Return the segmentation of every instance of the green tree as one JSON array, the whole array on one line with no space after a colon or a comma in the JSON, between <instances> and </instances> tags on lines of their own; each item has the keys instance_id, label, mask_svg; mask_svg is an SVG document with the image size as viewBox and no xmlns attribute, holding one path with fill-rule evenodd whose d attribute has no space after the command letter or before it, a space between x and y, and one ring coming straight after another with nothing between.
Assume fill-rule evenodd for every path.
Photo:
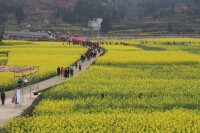
<instances>
[{"instance_id":1,"label":"green tree","mask_svg":"<svg viewBox=\"0 0 200 133\"><path fill-rule=\"evenodd\" d=\"M15 12L17 23L20 24L22 23L20 22L22 22L24 18L24 14L23 7L21 4L20 6L16 7L16 14Z\"/></svg>"},{"instance_id":2,"label":"green tree","mask_svg":"<svg viewBox=\"0 0 200 133\"><path fill-rule=\"evenodd\" d=\"M170 33L173 29L172 24L170 21L168 24L168 30Z\"/></svg>"},{"instance_id":3,"label":"green tree","mask_svg":"<svg viewBox=\"0 0 200 133\"><path fill-rule=\"evenodd\" d=\"M111 22L109 18L104 18L102 23L101 26L101 31L107 33L105 32L109 32L112 28Z\"/></svg>"},{"instance_id":4,"label":"green tree","mask_svg":"<svg viewBox=\"0 0 200 133\"><path fill-rule=\"evenodd\" d=\"M3 24L0 23L0 42L3 38L4 32L4 28Z\"/></svg>"},{"instance_id":5,"label":"green tree","mask_svg":"<svg viewBox=\"0 0 200 133\"><path fill-rule=\"evenodd\" d=\"M194 7L195 12L194 10L195 13L195 16L200 16L200 0L194 0L193 4L194 2L194 5L195 9Z\"/></svg>"}]
</instances>

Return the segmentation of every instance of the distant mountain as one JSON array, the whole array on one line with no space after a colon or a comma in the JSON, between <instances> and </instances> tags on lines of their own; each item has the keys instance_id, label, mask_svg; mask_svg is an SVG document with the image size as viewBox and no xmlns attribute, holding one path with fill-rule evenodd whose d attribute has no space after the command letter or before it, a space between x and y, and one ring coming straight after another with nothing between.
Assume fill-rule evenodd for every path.
<instances>
[{"instance_id":1,"label":"distant mountain","mask_svg":"<svg viewBox=\"0 0 200 133\"><path fill-rule=\"evenodd\" d=\"M30 25L40 26L45 25L57 25L65 22L82 24L86 24L88 20L98 17L100 17L107 20L111 23L116 25L120 24L122 29L126 27L130 27L138 29L146 28L150 28L157 23L156 28L160 29L164 28L165 29L172 30L174 26L181 26L182 28L189 29L194 28L198 30L200 21L200 0L5 0L0 0L0 23L6 22L11 19L15 19L18 24L22 23L26 23ZM118 26L113 26L114 29Z\"/></svg>"}]
</instances>

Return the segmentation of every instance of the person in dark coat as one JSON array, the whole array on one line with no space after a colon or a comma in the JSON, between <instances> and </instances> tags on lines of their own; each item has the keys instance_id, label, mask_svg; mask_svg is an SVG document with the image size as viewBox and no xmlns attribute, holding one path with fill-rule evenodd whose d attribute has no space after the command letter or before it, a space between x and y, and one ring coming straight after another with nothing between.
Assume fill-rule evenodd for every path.
<instances>
[{"instance_id":1,"label":"person in dark coat","mask_svg":"<svg viewBox=\"0 0 200 133\"><path fill-rule=\"evenodd\" d=\"M58 66L57 71L58 76L60 76L61 72L60 67L59 68Z\"/></svg>"},{"instance_id":2,"label":"person in dark coat","mask_svg":"<svg viewBox=\"0 0 200 133\"><path fill-rule=\"evenodd\" d=\"M75 64L76 70L78 67L78 62L76 62Z\"/></svg>"},{"instance_id":3,"label":"person in dark coat","mask_svg":"<svg viewBox=\"0 0 200 133\"><path fill-rule=\"evenodd\" d=\"M67 72L67 68L65 68L64 71L64 76L66 79Z\"/></svg>"},{"instance_id":4,"label":"person in dark coat","mask_svg":"<svg viewBox=\"0 0 200 133\"><path fill-rule=\"evenodd\" d=\"M82 65L80 61L79 64L79 71L81 71Z\"/></svg>"},{"instance_id":5,"label":"person in dark coat","mask_svg":"<svg viewBox=\"0 0 200 133\"><path fill-rule=\"evenodd\" d=\"M65 68L64 75L65 78L69 77L69 72L68 68L69 67Z\"/></svg>"},{"instance_id":6,"label":"person in dark coat","mask_svg":"<svg viewBox=\"0 0 200 133\"><path fill-rule=\"evenodd\" d=\"M4 91L1 92L1 97L2 105L6 104L5 103L5 99L6 97Z\"/></svg>"},{"instance_id":7,"label":"person in dark coat","mask_svg":"<svg viewBox=\"0 0 200 133\"><path fill-rule=\"evenodd\" d=\"M74 71L73 67L70 68L70 73L71 77L73 77Z\"/></svg>"}]
</instances>

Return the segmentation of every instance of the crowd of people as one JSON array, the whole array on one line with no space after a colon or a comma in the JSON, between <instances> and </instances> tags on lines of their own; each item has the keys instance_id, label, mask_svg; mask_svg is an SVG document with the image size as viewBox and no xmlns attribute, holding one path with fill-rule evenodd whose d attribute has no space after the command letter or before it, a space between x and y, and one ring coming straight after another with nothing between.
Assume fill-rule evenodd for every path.
<instances>
[{"instance_id":1,"label":"crowd of people","mask_svg":"<svg viewBox=\"0 0 200 133\"><path fill-rule=\"evenodd\" d=\"M74 75L74 69L78 69L80 71L82 70L82 66L85 61L89 61L92 58L96 58L97 54L100 53L101 53L101 46L100 48L99 43L94 43L87 41L89 42L85 42L84 45L84 47L85 45L88 49L86 53L81 55L80 59L81 60L74 63L76 64L72 65L71 65L65 68L63 67L59 67L58 65L57 70L57 74L58 76L62 76L66 78L73 77ZM73 67L74 66L76 67Z\"/></svg>"},{"instance_id":2,"label":"crowd of people","mask_svg":"<svg viewBox=\"0 0 200 133\"><path fill-rule=\"evenodd\" d=\"M69 66L65 68L63 67L59 67L58 66L57 71L58 76L64 76L65 78L69 77L73 77L74 73L74 69L72 65Z\"/></svg>"},{"instance_id":3,"label":"crowd of people","mask_svg":"<svg viewBox=\"0 0 200 133\"><path fill-rule=\"evenodd\" d=\"M85 56L85 59L90 60L90 58L96 58L97 54L100 53L101 53L101 47L100 47L98 42L94 43L88 41L88 43L87 41L84 45L88 47L88 49L85 55L82 55L83 60Z\"/></svg>"}]
</instances>

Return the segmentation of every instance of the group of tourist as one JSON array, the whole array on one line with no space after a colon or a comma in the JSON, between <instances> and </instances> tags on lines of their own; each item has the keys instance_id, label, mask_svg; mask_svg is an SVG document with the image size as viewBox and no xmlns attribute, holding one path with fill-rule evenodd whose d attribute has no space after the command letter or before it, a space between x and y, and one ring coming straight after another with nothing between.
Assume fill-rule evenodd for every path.
<instances>
[{"instance_id":1,"label":"group of tourist","mask_svg":"<svg viewBox=\"0 0 200 133\"><path fill-rule=\"evenodd\" d=\"M104 46L104 44L109 45L131 45L129 43L125 42L99 42L99 44L103 44Z\"/></svg>"},{"instance_id":2,"label":"group of tourist","mask_svg":"<svg viewBox=\"0 0 200 133\"><path fill-rule=\"evenodd\" d=\"M63 67L59 67L57 68L57 72L58 76L71 77L69 76L73 77L74 70L71 64L70 66L65 68Z\"/></svg>"},{"instance_id":3,"label":"group of tourist","mask_svg":"<svg viewBox=\"0 0 200 133\"><path fill-rule=\"evenodd\" d=\"M73 77L74 73L74 69L79 69L80 72L82 68L82 64L87 60L88 61L92 58L96 58L97 54L97 53L101 53L101 46L100 48L99 43L86 42L88 43L84 43L84 46L88 47L88 49L86 53L81 55L80 60L81 61L78 61L74 64L75 68L71 65L65 68L63 67L59 67L58 65L57 70L57 75L60 76L64 76L65 78L72 77Z\"/></svg>"},{"instance_id":4,"label":"group of tourist","mask_svg":"<svg viewBox=\"0 0 200 133\"><path fill-rule=\"evenodd\" d=\"M66 78L69 77L73 77L74 75L74 69L72 65L69 66L65 68L64 67L60 67L58 66L57 70L57 74L58 76L62 76ZM78 68L79 68L79 72L80 70L81 72L82 64L81 62L76 62L75 65L76 70Z\"/></svg>"},{"instance_id":5,"label":"group of tourist","mask_svg":"<svg viewBox=\"0 0 200 133\"><path fill-rule=\"evenodd\" d=\"M100 47L98 42L96 43L88 42L85 44L88 48L88 49L86 53L86 54L81 56L81 60L88 59L86 60L90 60L90 58L96 58L97 54L97 53L101 53L101 47Z\"/></svg>"},{"instance_id":6,"label":"group of tourist","mask_svg":"<svg viewBox=\"0 0 200 133\"><path fill-rule=\"evenodd\" d=\"M1 94L1 99L2 105L6 105L5 104L6 95L4 91L2 89ZM12 99L12 103L18 104L17 100L17 96L15 91L14 96L13 94L11 101Z\"/></svg>"}]
</instances>

